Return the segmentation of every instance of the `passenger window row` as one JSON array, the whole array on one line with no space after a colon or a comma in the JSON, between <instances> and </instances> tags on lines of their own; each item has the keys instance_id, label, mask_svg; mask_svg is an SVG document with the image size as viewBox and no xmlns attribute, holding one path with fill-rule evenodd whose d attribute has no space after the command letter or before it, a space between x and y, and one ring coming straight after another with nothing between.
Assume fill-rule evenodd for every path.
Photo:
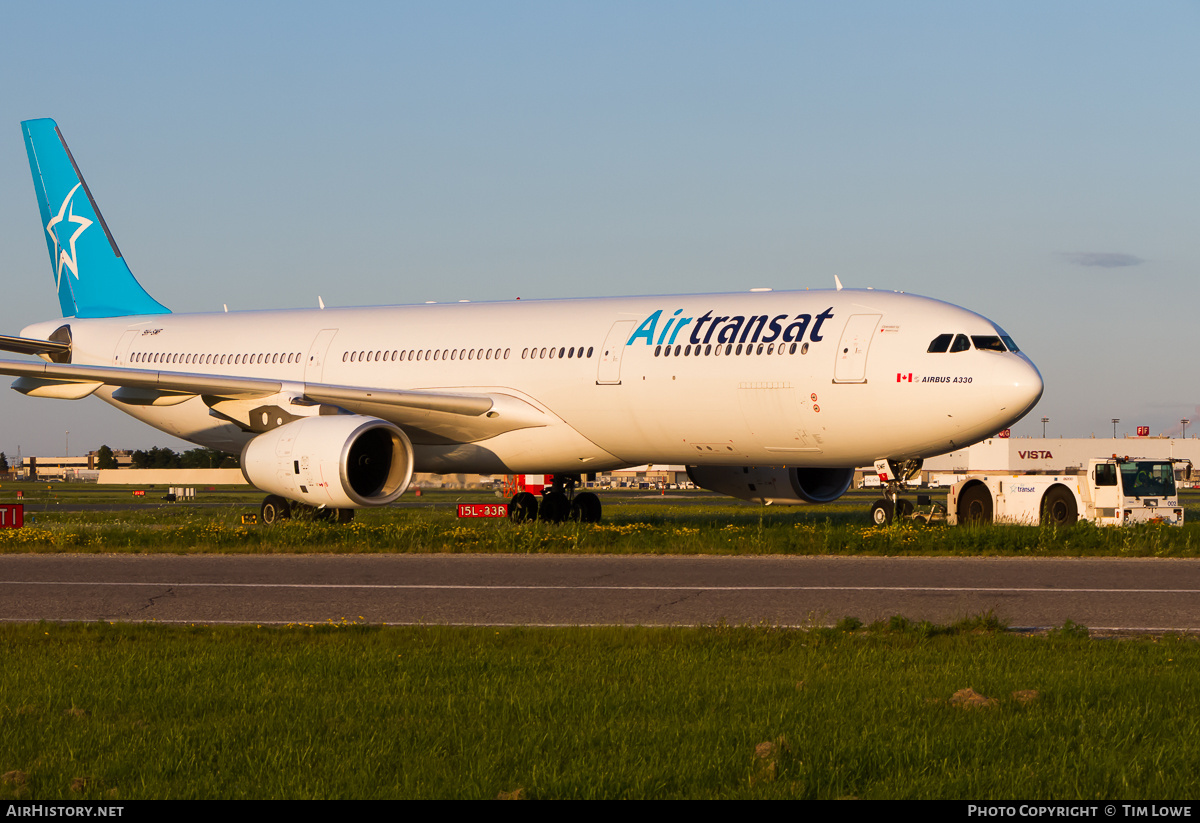
<instances>
[{"instance_id":1,"label":"passenger window row","mask_svg":"<svg viewBox=\"0 0 1200 823\"><path fill-rule=\"evenodd\" d=\"M509 358L511 349L483 349L405 350L343 352L342 362L388 362L497 360Z\"/></svg>"},{"instance_id":2,"label":"passenger window row","mask_svg":"<svg viewBox=\"0 0 1200 823\"><path fill-rule=\"evenodd\" d=\"M798 351L802 355L807 353L809 346L807 342L800 344L793 342L789 344L762 343L713 345L707 344L686 345L682 344L661 346L655 348L654 356L658 357L681 356L762 355L781 354L794 354Z\"/></svg>"},{"instance_id":3,"label":"passenger window row","mask_svg":"<svg viewBox=\"0 0 1200 823\"><path fill-rule=\"evenodd\" d=\"M570 359L574 358L589 359L593 356L593 347L586 348L586 354L583 346L577 348L573 347L535 347L522 350L522 359Z\"/></svg>"},{"instance_id":4,"label":"passenger window row","mask_svg":"<svg viewBox=\"0 0 1200 823\"><path fill-rule=\"evenodd\" d=\"M130 363L149 364L219 365L266 364L288 364L301 362L301 352L283 353L278 352L270 353L209 354L187 353L137 352L130 355Z\"/></svg>"}]
</instances>

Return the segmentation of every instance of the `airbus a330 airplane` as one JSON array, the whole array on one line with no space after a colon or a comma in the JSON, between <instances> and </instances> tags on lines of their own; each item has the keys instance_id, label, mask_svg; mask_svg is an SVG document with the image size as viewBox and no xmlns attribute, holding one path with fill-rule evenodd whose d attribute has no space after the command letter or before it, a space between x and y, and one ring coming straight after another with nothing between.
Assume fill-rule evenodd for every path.
<instances>
[{"instance_id":1,"label":"airbus a330 airplane","mask_svg":"<svg viewBox=\"0 0 1200 823\"><path fill-rule=\"evenodd\" d=\"M18 376L12 387L29 396L74 399L93 395L161 430L203 446L239 453L246 480L265 492L264 520L310 509L344 519L356 508L390 504L406 490L414 471L450 473L552 473L557 480L539 504L545 519L599 519L601 503L594 493L573 491L585 474L650 463L687 465L694 483L711 490L764 503L828 502L848 490L855 467L887 460L893 476L911 475L923 458L967 446L1010 426L1036 404L1044 387L1037 369L998 326L978 314L931 298L873 290L806 291L548 300L175 315L153 299L132 276L54 121L40 118L22 126L63 319L31 324L17 337L0 338L0 349L40 356L43 362L0 361L0 373ZM519 518L538 515L539 501L524 493L514 498L511 513Z\"/></svg>"}]
</instances>

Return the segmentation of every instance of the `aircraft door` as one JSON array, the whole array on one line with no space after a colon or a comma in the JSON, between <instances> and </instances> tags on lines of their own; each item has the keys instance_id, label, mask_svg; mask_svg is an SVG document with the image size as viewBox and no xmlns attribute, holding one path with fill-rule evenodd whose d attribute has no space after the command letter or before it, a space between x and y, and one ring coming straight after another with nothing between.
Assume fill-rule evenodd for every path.
<instances>
[{"instance_id":1,"label":"aircraft door","mask_svg":"<svg viewBox=\"0 0 1200 823\"><path fill-rule=\"evenodd\" d=\"M833 383L866 383L866 367L868 351L882 315L878 314L860 314L849 317L837 349Z\"/></svg>"},{"instance_id":2,"label":"aircraft door","mask_svg":"<svg viewBox=\"0 0 1200 823\"><path fill-rule=\"evenodd\" d=\"M617 385L621 383L620 372L621 360L626 346L626 342L636 321L632 320L616 321L608 333L600 352L600 358L596 383L600 385Z\"/></svg>"},{"instance_id":3,"label":"aircraft door","mask_svg":"<svg viewBox=\"0 0 1200 823\"><path fill-rule=\"evenodd\" d=\"M1118 469L1116 463L1099 463L1094 466L1091 479L1095 489L1094 496L1094 506L1101 517L1116 517L1118 512L1122 505L1122 491L1118 478Z\"/></svg>"},{"instance_id":4,"label":"aircraft door","mask_svg":"<svg viewBox=\"0 0 1200 823\"><path fill-rule=\"evenodd\" d=\"M328 348L339 329L324 329L319 332L310 347L305 367L304 379L306 383L322 383L324 365Z\"/></svg>"},{"instance_id":5,"label":"aircraft door","mask_svg":"<svg viewBox=\"0 0 1200 823\"><path fill-rule=\"evenodd\" d=\"M126 330L122 336L115 350L113 362L114 366L129 366L129 354L134 340L141 332L140 328Z\"/></svg>"}]
</instances>

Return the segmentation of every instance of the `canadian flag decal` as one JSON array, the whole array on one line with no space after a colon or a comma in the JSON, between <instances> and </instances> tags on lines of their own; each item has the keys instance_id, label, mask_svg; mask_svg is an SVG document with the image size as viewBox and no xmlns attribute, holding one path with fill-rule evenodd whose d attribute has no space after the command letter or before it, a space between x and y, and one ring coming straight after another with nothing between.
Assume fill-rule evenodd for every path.
<instances>
[{"instance_id":1,"label":"canadian flag decal","mask_svg":"<svg viewBox=\"0 0 1200 823\"><path fill-rule=\"evenodd\" d=\"M897 377L897 382L912 382L912 373L903 374L898 372Z\"/></svg>"}]
</instances>

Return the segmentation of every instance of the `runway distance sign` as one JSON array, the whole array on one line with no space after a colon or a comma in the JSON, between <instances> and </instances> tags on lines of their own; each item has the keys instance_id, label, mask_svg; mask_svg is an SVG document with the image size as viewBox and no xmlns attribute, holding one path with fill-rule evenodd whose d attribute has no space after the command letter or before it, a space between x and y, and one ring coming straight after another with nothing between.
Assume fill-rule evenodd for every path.
<instances>
[{"instance_id":1,"label":"runway distance sign","mask_svg":"<svg viewBox=\"0 0 1200 823\"><path fill-rule=\"evenodd\" d=\"M508 505L504 503L496 504L473 504L459 503L457 509L457 516L460 518L508 518Z\"/></svg>"},{"instance_id":2,"label":"runway distance sign","mask_svg":"<svg viewBox=\"0 0 1200 823\"><path fill-rule=\"evenodd\" d=\"M24 504L0 504L0 528L23 528L23 514Z\"/></svg>"}]
</instances>

